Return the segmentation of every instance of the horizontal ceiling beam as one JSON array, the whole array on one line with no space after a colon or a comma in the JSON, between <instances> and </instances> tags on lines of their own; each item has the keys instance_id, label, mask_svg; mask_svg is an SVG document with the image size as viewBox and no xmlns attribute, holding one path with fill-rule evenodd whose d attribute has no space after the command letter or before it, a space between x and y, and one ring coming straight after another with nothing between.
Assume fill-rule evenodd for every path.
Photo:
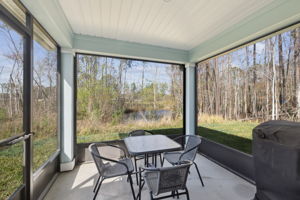
<instances>
[{"instance_id":1,"label":"horizontal ceiling beam","mask_svg":"<svg viewBox=\"0 0 300 200\"><path fill-rule=\"evenodd\" d=\"M74 34L73 41L73 49L80 52L89 53L99 53L97 54L116 56L141 59L149 60L166 62L175 63L180 63L180 64L188 62L188 51L157 46L150 45L130 42L123 41L105 38L84 35Z\"/></svg>"}]
</instances>

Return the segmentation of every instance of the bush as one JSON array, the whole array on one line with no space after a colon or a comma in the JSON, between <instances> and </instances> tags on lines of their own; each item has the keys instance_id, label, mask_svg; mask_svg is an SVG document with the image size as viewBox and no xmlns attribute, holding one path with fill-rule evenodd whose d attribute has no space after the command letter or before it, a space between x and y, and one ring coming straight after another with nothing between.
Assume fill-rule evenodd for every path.
<instances>
[{"instance_id":1,"label":"bush","mask_svg":"<svg viewBox=\"0 0 300 200\"><path fill-rule=\"evenodd\" d=\"M7 118L7 114L5 109L1 108L0 109L0 120L5 120Z\"/></svg>"}]
</instances>

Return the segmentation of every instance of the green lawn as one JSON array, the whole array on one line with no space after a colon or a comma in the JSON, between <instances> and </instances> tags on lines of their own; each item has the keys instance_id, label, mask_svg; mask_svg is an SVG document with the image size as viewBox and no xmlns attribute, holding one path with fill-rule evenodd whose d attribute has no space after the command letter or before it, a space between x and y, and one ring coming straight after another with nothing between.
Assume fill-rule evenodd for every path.
<instances>
[{"instance_id":1,"label":"green lawn","mask_svg":"<svg viewBox=\"0 0 300 200\"><path fill-rule=\"evenodd\" d=\"M100 126L98 125L92 126L86 125L90 122L83 122L77 123L77 143L86 143L98 141L102 141L119 140L127 137L129 132L135 130L141 129L153 131L156 134L182 134L182 121L164 122L158 123L154 122L144 123L132 123L113 125Z\"/></svg>"},{"instance_id":2,"label":"green lawn","mask_svg":"<svg viewBox=\"0 0 300 200\"><path fill-rule=\"evenodd\" d=\"M0 151L0 199L2 200L7 199L7 197L13 193L22 183L23 171L22 163L23 155L23 148L22 144L18 144L7 148L1 148Z\"/></svg>"},{"instance_id":3,"label":"green lawn","mask_svg":"<svg viewBox=\"0 0 300 200\"><path fill-rule=\"evenodd\" d=\"M0 148L0 200L4 200L14 192L23 182L23 144L19 143L12 146ZM36 171L44 162L48 160L50 156L54 153L57 148L57 140L54 138L45 138L41 139L37 139L33 141L33 170Z\"/></svg>"},{"instance_id":4,"label":"green lawn","mask_svg":"<svg viewBox=\"0 0 300 200\"><path fill-rule=\"evenodd\" d=\"M199 123L202 125L198 127L198 134L204 137L217 142L231 147L239 150L243 152L251 154L252 138L252 129L258 125L258 122L252 122L230 121L219 121L221 122L205 123ZM134 124L126 125L121 125L109 127L105 127L104 129L95 129L84 131L84 134L77 134L77 143L83 143L97 141L104 141L122 139L127 136L128 132L132 130L139 129L145 129L153 131L156 134L182 134L182 123L177 122L173 124L161 124L158 126L154 124L151 124L147 126L141 124L136 126Z\"/></svg>"},{"instance_id":5,"label":"green lawn","mask_svg":"<svg viewBox=\"0 0 300 200\"><path fill-rule=\"evenodd\" d=\"M249 122L231 121L226 122L206 123L202 123L197 129L199 135L203 137L211 140L225 145L246 153L251 154L252 152L252 130L259 124L256 122ZM152 130L154 133L161 134L181 134L183 129L173 128L168 129Z\"/></svg>"},{"instance_id":6,"label":"green lawn","mask_svg":"<svg viewBox=\"0 0 300 200\"><path fill-rule=\"evenodd\" d=\"M246 153L251 154L252 150L252 130L259 124L256 122L247 122L233 121L229 121L227 122L207 123L203 123L199 128L198 126L198 131L199 135L214 141L231 147Z\"/></svg>"}]
</instances>

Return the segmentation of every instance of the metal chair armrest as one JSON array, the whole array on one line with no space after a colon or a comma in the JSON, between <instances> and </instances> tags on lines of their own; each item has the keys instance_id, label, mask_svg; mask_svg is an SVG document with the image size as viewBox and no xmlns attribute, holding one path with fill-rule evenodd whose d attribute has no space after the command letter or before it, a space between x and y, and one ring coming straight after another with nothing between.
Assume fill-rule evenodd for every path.
<instances>
[{"instance_id":1,"label":"metal chair armrest","mask_svg":"<svg viewBox=\"0 0 300 200\"><path fill-rule=\"evenodd\" d=\"M182 160L181 160L183 156L190 152L191 151L192 151L199 147L199 145L196 146L190 149L189 150L182 153L179 158L179 161L184 161Z\"/></svg>"},{"instance_id":2,"label":"metal chair armrest","mask_svg":"<svg viewBox=\"0 0 300 200\"><path fill-rule=\"evenodd\" d=\"M123 153L125 156L126 157L127 157L127 153L126 153L125 149L119 146L107 143L105 143L106 146L108 146L120 149ZM104 143L94 143L97 144L102 144Z\"/></svg>"},{"instance_id":3,"label":"metal chair armrest","mask_svg":"<svg viewBox=\"0 0 300 200\"><path fill-rule=\"evenodd\" d=\"M95 154L92 152L93 156L97 157L106 161L107 161L115 163L120 164L124 166L125 166L127 172L129 172L129 170L128 166L124 163L117 160L115 160L101 156L99 156Z\"/></svg>"}]
</instances>

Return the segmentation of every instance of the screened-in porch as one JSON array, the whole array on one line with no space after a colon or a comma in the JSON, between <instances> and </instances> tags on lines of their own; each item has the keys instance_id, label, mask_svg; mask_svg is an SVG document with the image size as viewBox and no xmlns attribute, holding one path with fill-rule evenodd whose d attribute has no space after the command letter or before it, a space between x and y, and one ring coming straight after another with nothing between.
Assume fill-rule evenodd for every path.
<instances>
[{"instance_id":1,"label":"screened-in porch","mask_svg":"<svg viewBox=\"0 0 300 200\"><path fill-rule=\"evenodd\" d=\"M234 0L154 0L0 0L0 199L132 199L131 180L136 199L150 199L153 192L144 172L139 173L139 168L171 169L191 162L186 173L185 185L189 192L189 199L265 199L258 195L263 187L257 181L257 149L265 146L255 142L269 137L259 131L280 126L278 134L271 138L289 149L298 149L298 136L293 136L290 143L280 139L282 130L297 130L300 117L300 2L296 0L252 0L248 1ZM105 158L118 160L127 159L126 167L129 174L116 177L105 178L100 188L102 177L90 145L97 143L99 150L107 144L117 146ZM267 156L264 164L274 163L268 167L277 169L283 183L291 183L292 188L274 189L279 195L288 196L299 183L295 178L287 182L286 177L296 177L297 167L280 159L289 157L294 160L298 156L281 149L272 154L276 159ZM168 153L189 152L189 137L201 141L194 146L195 156L185 160L180 158L175 164L166 158ZM133 132L142 130L146 133L136 135L142 142L130 145L128 141ZM175 189L169 192L174 199L182 192L178 199L188 199L184 190ZM149 134L158 141L152 145L147 138ZM261 178L268 184L276 179ZM165 145L161 144L160 136L165 136ZM266 127L260 124L273 121ZM172 183L182 179L178 178L167 182ZM139 152L132 149L140 146ZM164 196L158 192L157 198ZM125 153L119 154L122 148ZM287 166L292 169L286 172ZM185 137L180 141L177 137Z\"/></svg>"}]
</instances>

